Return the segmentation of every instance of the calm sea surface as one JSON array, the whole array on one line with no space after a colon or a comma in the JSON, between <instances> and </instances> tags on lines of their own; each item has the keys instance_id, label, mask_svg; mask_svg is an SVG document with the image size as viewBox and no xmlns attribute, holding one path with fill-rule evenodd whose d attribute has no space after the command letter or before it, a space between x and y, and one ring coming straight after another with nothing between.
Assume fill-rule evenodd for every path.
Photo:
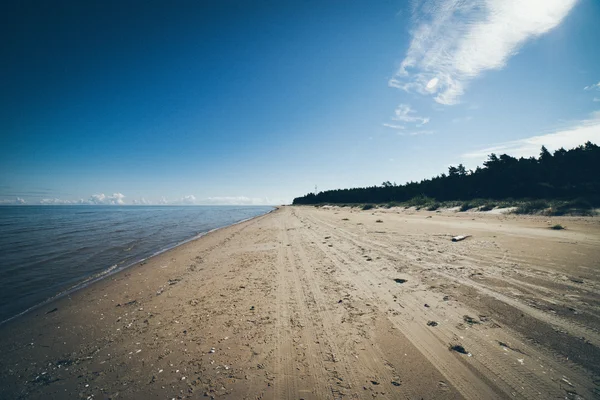
<instances>
[{"instance_id":1,"label":"calm sea surface","mask_svg":"<svg viewBox=\"0 0 600 400\"><path fill-rule=\"evenodd\" d=\"M138 261L216 228L222 227L272 211L272 207L260 206L33 206L1 206L0 211L0 323L5 321L49 299L126 267Z\"/></svg>"}]
</instances>

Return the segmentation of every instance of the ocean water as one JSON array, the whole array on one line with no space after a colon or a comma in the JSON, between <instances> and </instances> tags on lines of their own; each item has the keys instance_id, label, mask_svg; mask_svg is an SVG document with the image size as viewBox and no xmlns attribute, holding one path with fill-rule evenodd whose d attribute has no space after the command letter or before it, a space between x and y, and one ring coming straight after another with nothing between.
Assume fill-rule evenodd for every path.
<instances>
[{"instance_id":1,"label":"ocean water","mask_svg":"<svg viewBox=\"0 0 600 400\"><path fill-rule=\"evenodd\" d=\"M85 285L211 230L222 227L269 212L274 207L262 206L0 206L0 324L50 299Z\"/></svg>"}]
</instances>

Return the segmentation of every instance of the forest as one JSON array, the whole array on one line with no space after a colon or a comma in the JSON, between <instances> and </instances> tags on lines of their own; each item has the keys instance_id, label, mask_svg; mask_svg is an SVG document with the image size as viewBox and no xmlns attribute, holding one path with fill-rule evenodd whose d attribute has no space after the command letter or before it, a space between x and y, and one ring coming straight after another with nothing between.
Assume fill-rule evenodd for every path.
<instances>
[{"instance_id":1,"label":"forest","mask_svg":"<svg viewBox=\"0 0 600 400\"><path fill-rule=\"evenodd\" d=\"M467 201L475 199L508 200L551 200L576 201L585 208L600 206L600 146L589 142L570 150L560 149L551 154L543 145L539 157L517 158L504 154L498 156L492 153L485 162L474 170L468 170L461 164L449 167L447 172L432 178L400 185L387 181L378 186L330 190L314 193L309 193L292 201L294 205L337 204L366 204L404 203L416 198L433 200L438 202L455 201Z\"/></svg>"}]
</instances>

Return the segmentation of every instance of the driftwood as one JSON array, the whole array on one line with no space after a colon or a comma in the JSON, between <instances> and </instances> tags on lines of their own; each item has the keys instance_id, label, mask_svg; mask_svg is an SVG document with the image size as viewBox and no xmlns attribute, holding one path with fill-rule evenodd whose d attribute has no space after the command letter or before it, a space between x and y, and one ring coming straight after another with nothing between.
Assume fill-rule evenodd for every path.
<instances>
[{"instance_id":1,"label":"driftwood","mask_svg":"<svg viewBox=\"0 0 600 400\"><path fill-rule=\"evenodd\" d=\"M452 237L452 242L456 242L461 241L473 235L458 235L460 236L456 236Z\"/></svg>"}]
</instances>

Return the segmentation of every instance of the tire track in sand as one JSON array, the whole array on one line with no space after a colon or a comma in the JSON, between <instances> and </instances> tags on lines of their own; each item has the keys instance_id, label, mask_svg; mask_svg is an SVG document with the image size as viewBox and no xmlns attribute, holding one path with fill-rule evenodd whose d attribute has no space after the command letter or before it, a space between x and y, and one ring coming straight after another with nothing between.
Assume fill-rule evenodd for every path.
<instances>
[{"instance_id":1,"label":"tire track in sand","mask_svg":"<svg viewBox=\"0 0 600 400\"><path fill-rule=\"evenodd\" d=\"M486 383L480 380L466 368L461 372L459 366L465 363L457 364L453 354L445 350L444 346L460 333L456 332L450 335L441 335L442 330L437 330L434 336L431 330L425 328L425 324L411 322L406 316L423 314L420 308L410 302L403 305L402 315L393 315L389 317L405 336L410 339L433 364L468 398L482 398L483 391L491 382ZM478 354L487 354L491 356L475 361L479 366L478 370L487 371L484 376L492 378L499 386L506 395L517 396L524 398L538 398L543 393L550 395L559 396L565 393L548 386L548 382L541 381L538 376L521 368L517 371L501 359L491 355L489 351L495 349L485 348L477 341L470 341L469 346ZM348 252L341 252L335 249L327 248L317 244L328 257L341 268L346 270L354 269L348 276L356 285L372 292L374 298L381 300L392 309L397 306L391 296L384 291L371 289L379 287L384 282L390 282L390 277L373 269L373 265L367 263L359 257L354 257ZM368 247L381 253L381 249L376 249L370 244L340 234L340 229L326 230L327 234L343 241L349 242L351 246ZM313 227L323 226L318 222L311 219ZM476 391L472 390L479 380L480 384ZM489 393L483 397L491 397L493 393ZM384 283L381 288L387 288ZM314 233L315 229L308 230Z\"/></svg>"},{"instance_id":2,"label":"tire track in sand","mask_svg":"<svg viewBox=\"0 0 600 400\"><path fill-rule=\"evenodd\" d=\"M276 355L274 399L333 399L336 392L331 386L332 377L328 375L321 356L326 353L316 335L314 323L309 317L309 312L299 277L284 219L280 221L280 247L278 255L277 324L277 348Z\"/></svg>"}]
</instances>

